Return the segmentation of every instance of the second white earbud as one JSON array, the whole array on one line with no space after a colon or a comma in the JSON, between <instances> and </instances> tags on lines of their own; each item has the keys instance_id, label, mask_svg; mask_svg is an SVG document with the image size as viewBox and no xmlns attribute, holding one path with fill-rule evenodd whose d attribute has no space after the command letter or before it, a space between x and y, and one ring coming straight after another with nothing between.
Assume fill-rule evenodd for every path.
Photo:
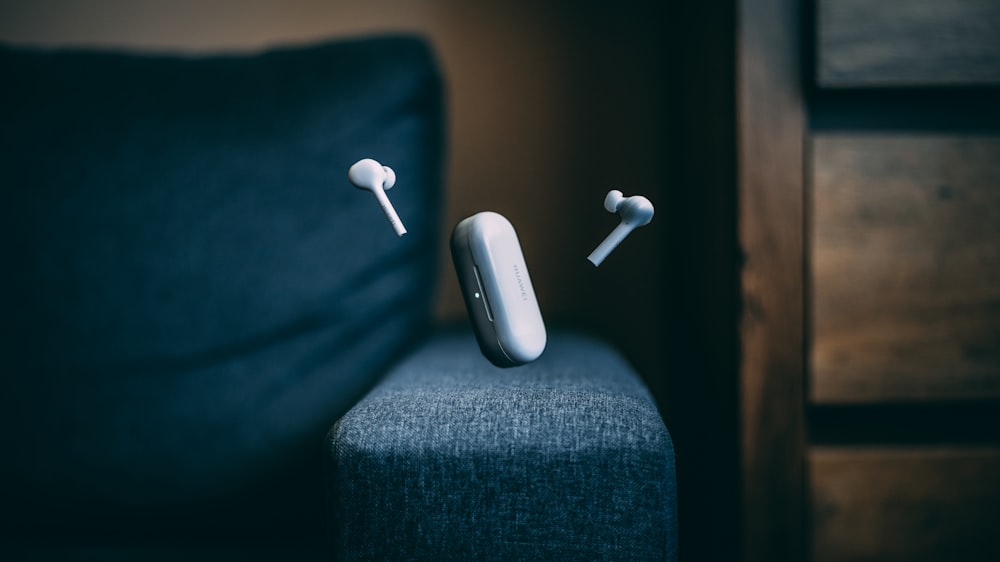
<instances>
[{"instance_id":1,"label":"second white earbud","mask_svg":"<svg viewBox=\"0 0 1000 562\"><path fill-rule=\"evenodd\" d=\"M654 211L652 203L645 197L637 195L628 197L624 197L622 192L618 190L610 190L603 203L607 211L620 213L621 222L589 256L588 260L596 266L600 265L603 261L634 229L647 224L651 221Z\"/></svg>"},{"instance_id":2,"label":"second white earbud","mask_svg":"<svg viewBox=\"0 0 1000 562\"><path fill-rule=\"evenodd\" d=\"M396 179L394 171L389 166L383 166L378 162L369 158L358 161L351 166L348 172L348 178L355 187L371 191L375 196L388 220L395 230L400 237L407 232L385 192L394 186Z\"/></svg>"}]
</instances>

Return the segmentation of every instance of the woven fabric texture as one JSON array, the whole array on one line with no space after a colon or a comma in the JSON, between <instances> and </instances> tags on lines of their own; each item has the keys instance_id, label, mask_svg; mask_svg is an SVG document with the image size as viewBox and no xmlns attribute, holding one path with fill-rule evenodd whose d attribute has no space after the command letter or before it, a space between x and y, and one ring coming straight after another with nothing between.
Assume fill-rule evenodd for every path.
<instances>
[{"instance_id":1,"label":"woven fabric texture","mask_svg":"<svg viewBox=\"0 0 1000 562\"><path fill-rule=\"evenodd\" d=\"M393 370L381 384L333 426L329 436L332 537L342 559L673 560L676 552L675 485L672 443L649 392L622 357L599 341L573 334L551 334L548 349L539 361L514 369L497 369L482 357L471 334L441 334Z\"/></svg>"}]
</instances>

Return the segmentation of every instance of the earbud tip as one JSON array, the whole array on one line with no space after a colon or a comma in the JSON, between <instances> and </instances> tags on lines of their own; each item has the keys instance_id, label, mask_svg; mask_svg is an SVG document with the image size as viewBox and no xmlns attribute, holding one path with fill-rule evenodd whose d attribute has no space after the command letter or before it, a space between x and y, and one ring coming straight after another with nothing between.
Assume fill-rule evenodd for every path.
<instances>
[{"instance_id":1,"label":"earbud tip","mask_svg":"<svg viewBox=\"0 0 1000 562\"><path fill-rule=\"evenodd\" d=\"M396 176L394 172L391 167L386 166L382 166L385 173L385 179L383 183L383 189L387 190L391 189L394 185L396 180Z\"/></svg>"},{"instance_id":2,"label":"earbud tip","mask_svg":"<svg viewBox=\"0 0 1000 562\"><path fill-rule=\"evenodd\" d=\"M624 196L622 192L618 190L612 190L608 192L604 201L604 206L607 211L612 213L617 212L619 206Z\"/></svg>"}]
</instances>

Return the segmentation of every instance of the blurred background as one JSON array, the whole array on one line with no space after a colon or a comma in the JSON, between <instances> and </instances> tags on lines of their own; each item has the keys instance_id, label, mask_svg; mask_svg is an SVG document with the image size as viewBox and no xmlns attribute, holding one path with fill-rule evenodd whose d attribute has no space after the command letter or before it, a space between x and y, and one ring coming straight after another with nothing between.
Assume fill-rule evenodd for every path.
<instances>
[{"instance_id":1,"label":"blurred background","mask_svg":"<svg viewBox=\"0 0 1000 562\"><path fill-rule=\"evenodd\" d=\"M806 233L804 140L809 126L829 132L882 112L891 102L871 109L856 87L842 94L824 94L812 81L817 22L823 6L851 1L748 0L704 3L643 0L460 1L456 0L173 0L6 0L0 3L0 41L11 44L197 54L248 51L398 31L420 33L430 40L446 77L448 118L447 181L436 317L443 323L464 321L465 313L445 242L454 223L478 211L491 209L509 217L517 229L547 324L596 332L619 347L651 387L677 446L681 560L802 559L809 550L806 537L822 517L811 515L806 498L806 314ZM601 207L605 193L612 188L649 197L657 209L653 223L636 231L596 270L585 258L619 221ZM855 438L838 429L857 415L820 407L811 413L817 439L825 445ZM768 196L789 176L798 199ZM989 109L990 89L972 95L976 107ZM787 138L799 143L799 151L769 150ZM819 467L837 474L852 474L850 461L845 469ZM884 422L885 412L865 413ZM895 5L927 4L910 0Z\"/></svg>"},{"instance_id":2,"label":"blurred background","mask_svg":"<svg viewBox=\"0 0 1000 562\"><path fill-rule=\"evenodd\" d=\"M682 560L996 560L1000 549L992 535L1000 522L1000 249L1000 4L994 0L735 0L730 2L425 0L8 1L0 2L0 42L54 47L77 46L193 54L250 51L386 32L417 32L430 39L446 77L449 139L437 319L446 324L466 318L445 242L454 223L480 210L500 211L516 226L547 324L592 331L617 345L650 385L676 444ZM585 258L619 221L601 208L604 195L612 188L649 197L657 212L596 270Z\"/></svg>"},{"instance_id":3,"label":"blurred background","mask_svg":"<svg viewBox=\"0 0 1000 562\"><path fill-rule=\"evenodd\" d=\"M6 0L0 4L0 42L56 47L77 46L195 54L258 49L403 30L426 35L436 51L447 83L449 144L437 319L446 323L466 317L445 243L454 223L480 210L500 211L516 225L547 324L592 331L616 343L650 385L676 443L682 560L996 560L1000 549L993 535L1000 521L1000 344L1000 4L994 0L735 0L730 2L429 0L174 0ZM584 259L618 222L601 205L611 188L651 198L657 214L596 269Z\"/></svg>"}]
</instances>

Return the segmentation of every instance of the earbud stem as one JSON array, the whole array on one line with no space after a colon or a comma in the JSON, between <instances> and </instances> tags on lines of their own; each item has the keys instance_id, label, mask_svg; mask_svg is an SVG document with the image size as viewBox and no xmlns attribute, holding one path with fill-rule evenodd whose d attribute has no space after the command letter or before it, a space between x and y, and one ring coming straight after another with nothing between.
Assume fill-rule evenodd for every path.
<instances>
[{"instance_id":1,"label":"earbud stem","mask_svg":"<svg viewBox=\"0 0 1000 562\"><path fill-rule=\"evenodd\" d=\"M616 227L590 255L587 259L596 266L599 266L610 253L613 250L622 242L633 229L634 227L623 222Z\"/></svg>"},{"instance_id":2,"label":"earbud stem","mask_svg":"<svg viewBox=\"0 0 1000 562\"><path fill-rule=\"evenodd\" d=\"M375 189L371 191L375 196L388 220L395 230L398 236L403 236L407 231L394 209L385 192L381 189Z\"/></svg>"}]
</instances>

